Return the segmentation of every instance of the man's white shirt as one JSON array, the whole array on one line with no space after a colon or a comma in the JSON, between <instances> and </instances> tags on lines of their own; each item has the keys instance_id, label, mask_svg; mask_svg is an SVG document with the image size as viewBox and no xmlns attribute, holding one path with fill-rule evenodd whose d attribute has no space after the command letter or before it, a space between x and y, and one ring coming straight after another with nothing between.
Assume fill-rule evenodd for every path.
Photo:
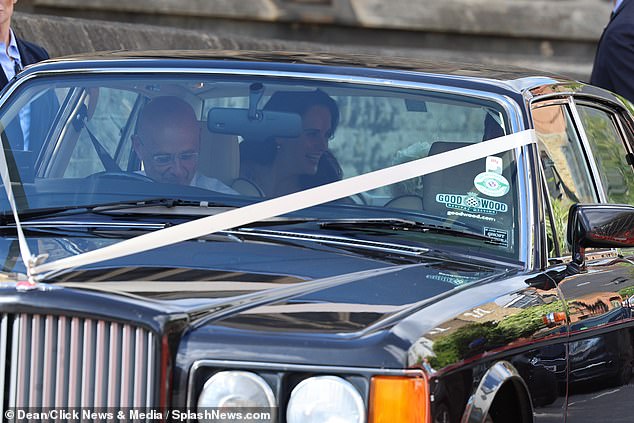
<instances>
[{"instance_id":1,"label":"man's white shirt","mask_svg":"<svg viewBox=\"0 0 634 423\"><path fill-rule=\"evenodd\" d=\"M228 186L219 180L218 179L209 177L198 172L196 172L191 181L189 185L195 187L201 188L226 194L235 195L239 193ZM134 172L142 175L147 176L143 170Z\"/></svg>"},{"instance_id":2,"label":"man's white shirt","mask_svg":"<svg viewBox=\"0 0 634 423\"><path fill-rule=\"evenodd\" d=\"M237 194L239 193L229 187L217 179L209 177L198 172L197 172L192 179L189 186L193 186L227 194Z\"/></svg>"},{"instance_id":3,"label":"man's white shirt","mask_svg":"<svg viewBox=\"0 0 634 423\"><path fill-rule=\"evenodd\" d=\"M613 13L617 11L621 4L622 4L623 0L616 0L615 3L615 5L613 9Z\"/></svg>"}]
</instances>

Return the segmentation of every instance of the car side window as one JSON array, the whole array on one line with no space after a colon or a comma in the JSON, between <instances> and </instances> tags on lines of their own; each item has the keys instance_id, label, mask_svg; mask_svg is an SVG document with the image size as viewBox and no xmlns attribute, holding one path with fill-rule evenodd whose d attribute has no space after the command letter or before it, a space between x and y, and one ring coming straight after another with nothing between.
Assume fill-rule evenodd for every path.
<instances>
[{"instance_id":1,"label":"car side window","mask_svg":"<svg viewBox=\"0 0 634 423\"><path fill-rule=\"evenodd\" d=\"M82 121L82 125L73 125L74 131L69 130L66 136L76 138L75 148L73 149L70 161L64 173L64 177L84 177L105 170L103 159L96 149L103 149L102 155L106 154L112 159L116 158L116 153L122 134L122 130L129 118L137 95L129 91L103 88L99 89L86 89L82 103L85 107L85 116Z\"/></svg>"},{"instance_id":2,"label":"car side window","mask_svg":"<svg viewBox=\"0 0 634 423\"><path fill-rule=\"evenodd\" d=\"M564 104L549 104L543 106L535 105L532 111L534 124L538 140L538 147L549 196L553 220L548 235L557 239L551 239L549 243L552 247L550 253L551 257L571 254L566 241L566 234L568 211L571 205L577 203L592 203L598 200L594 189L590 170L587 163L580 139L571 119L569 109ZM555 251L557 243L562 251Z\"/></svg>"},{"instance_id":3,"label":"car side window","mask_svg":"<svg viewBox=\"0 0 634 423\"><path fill-rule=\"evenodd\" d=\"M624 204L634 204L634 171L627 161L627 151L617 126L616 116L608 111L594 107L578 104L577 108L587 136L590 147L596 163L607 200L611 203Z\"/></svg>"}]
</instances>

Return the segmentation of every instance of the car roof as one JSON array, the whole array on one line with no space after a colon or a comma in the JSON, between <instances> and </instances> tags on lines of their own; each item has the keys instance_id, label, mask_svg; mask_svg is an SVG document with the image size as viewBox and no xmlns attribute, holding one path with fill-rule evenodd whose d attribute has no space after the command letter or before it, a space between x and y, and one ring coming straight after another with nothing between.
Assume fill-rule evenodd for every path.
<instances>
[{"instance_id":1,"label":"car roof","mask_svg":"<svg viewBox=\"0 0 634 423\"><path fill-rule=\"evenodd\" d=\"M170 51L164 50L132 51L123 50L82 54L51 59L36 67L41 71L43 66L52 70L75 69L80 61L83 67L113 67L129 66L133 67L159 65L163 67L209 67L209 61L214 61L214 67L236 67L244 69L278 71L286 71L342 74L351 76L388 77L423 82L441 82L450 85L461 85L472 83L478 85L489 85L519 93L537 86L559 84L572 81L564 76L537 70L504 66L430 60L411 58L346 53L316 52L222 50L186 50Z\"/></svg>"}]
</instances>

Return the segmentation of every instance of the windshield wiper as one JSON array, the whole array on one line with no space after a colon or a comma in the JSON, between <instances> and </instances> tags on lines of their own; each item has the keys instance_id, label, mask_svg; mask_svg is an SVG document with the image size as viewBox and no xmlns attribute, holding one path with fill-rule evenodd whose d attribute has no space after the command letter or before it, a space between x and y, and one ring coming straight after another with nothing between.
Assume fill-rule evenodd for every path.
<instances>
[{"instance_id":1,"label":"windshield wiper","mask_svg":"<svg viewBox=\"0 0 634 423\"><path fill-rule=\"evenodd\" d=\"M467 227L461 228L432 224L397 218L370 218L366 219L340 219L320 222L320 227L324 229L341 230L348 230L352 229L357 230L370 229L372 230L381 229L396 231L408 231L422 233L436 233L479 240L494 245L504 245L501 240L476 232L474 228Z\"/></svg>"},{"instance_id":2,"label":"windshield wiper","mask_svg":"<svg viewBox=\"0 0 634 423\"><path fill-rule=\"evenodd\" d=\"M163 198L152 198L154 199L132 200L127 200L115 202L80 205L40 208L30 210L18 211L18 214L21 219L29 219L42 217L66 216L87 213L105 214L109 212L147 207L161 207L172 208L178 206L206 208L207 207L235 207L222 203L216 203L205 201L185 200L181 199ZM7 219L13 220L13 216L10 212L1 217L6 222Z\"/></svg>"}]
</instances>

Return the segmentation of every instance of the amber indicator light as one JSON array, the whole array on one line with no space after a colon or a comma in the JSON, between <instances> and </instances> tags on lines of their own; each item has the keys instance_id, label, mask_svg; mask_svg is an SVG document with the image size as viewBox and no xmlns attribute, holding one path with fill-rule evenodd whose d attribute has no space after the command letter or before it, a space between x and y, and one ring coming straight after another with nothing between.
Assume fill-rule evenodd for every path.
<instances>
[{"instance_id":1,"label":"amber indicator light","mask_svg":"<svg viewBox=\"0 0 634 423\"><path fill-rule=\"evenodd\" d=\"M374 376L371 381L368 423L391 423L395 422L404 423L419 423L428 422L429 412L429 402L427 384L424 378L420 377L394 376Z\"/></svg>"},{"instance_id":2,"label":"amber indicator light","mask_svg":"<svg viewBox=\"0 0 634 423\"><path fill-rule=\"evenodd\" d=\"M549 325L561 322L565 322L566 320L566 316L565 312L553 312L549 313L546 313L548 314L542 316L542 320L544 324Z\"/></svg>"}]
</instances>

